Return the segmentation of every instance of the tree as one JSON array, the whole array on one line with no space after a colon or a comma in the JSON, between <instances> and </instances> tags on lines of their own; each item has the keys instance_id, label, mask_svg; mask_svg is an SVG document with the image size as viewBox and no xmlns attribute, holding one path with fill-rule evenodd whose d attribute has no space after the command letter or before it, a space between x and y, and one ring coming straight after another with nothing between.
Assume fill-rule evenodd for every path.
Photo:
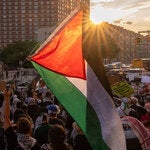
<instances>
[{"instance_id":1,"label":"tree","mask_svg":"<svg viewBox=\"0 0 150 150\"><path fill-rule=\"evenodd\" d=\"M0 61L4 62L7 66L12 67L20 67L21 63L20 65L19 62L22 62L23 67L32 67L32 64L28 61L26 61L27 56L29 55L35 46L38 46L38 43L35 41L31 41L25 40L27 41L18 41L13 44L10 44L2 50L1 55Z\"/></svg>"}]
</instances>

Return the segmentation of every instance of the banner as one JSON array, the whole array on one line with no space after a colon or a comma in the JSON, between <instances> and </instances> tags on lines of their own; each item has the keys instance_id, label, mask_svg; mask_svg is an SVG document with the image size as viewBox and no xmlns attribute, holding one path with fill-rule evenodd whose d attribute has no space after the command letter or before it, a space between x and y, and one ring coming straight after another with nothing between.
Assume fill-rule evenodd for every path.
<instances>
[{"instance_id":1,"label":"banner","mask_svg":"<svg viewBox=\"0 0 150 150\"><path fill-rule=\"evenodd\" d=\"M134 59L131 61L132 67L133 68L143 68L143 64L142 59Z\"/></svg>"},{"instance_id":2,"label":"banner","mask_svg":"<svg viewBox=\"0 0 150 150\"><path fill-rule=\"evenodd\" d=\"M133 95L134 91L132 87L126 82L122 81L119 82L115 84L111 86L113 87L111 87L113 92L119 97L129 97L132 93Z\"/></svg>"}]
</instances>

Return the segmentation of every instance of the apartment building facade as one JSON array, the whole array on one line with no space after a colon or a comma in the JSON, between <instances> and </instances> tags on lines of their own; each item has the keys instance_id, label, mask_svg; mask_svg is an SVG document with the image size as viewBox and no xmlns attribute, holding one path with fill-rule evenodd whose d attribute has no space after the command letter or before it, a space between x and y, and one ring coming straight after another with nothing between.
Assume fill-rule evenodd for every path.
<instances>
[{"instance_id":1,"label":"apartment building facade","mask_svg":"<svg viewBox=\"0 0 150 150\"><path fill-rule=\"evenodd\" d=\"M89 1L90 0L1 0L0 3L0 48L7 46L7 44L17 41L22 40L20 41L29 40L37 40L37 35L38 30L42 28L48 28L56 26L57 24L63 20L66 16L70 14L71 11L82 3Z\"/></svg>"},{"instance_id":2,"label":"apartment building facade","mask_svg":"<svg viewBox=\"0 0 150 150\"><path fill-rule=\"evenodd\" d=\"M70 12L80 5L85 5L90 8L90 0L1 0L0 3L0 49L4 48L8 44L12 43L16 41L35 40L40 42L48 37L51 33L58 25L62 20L70 14ZM150 42L147 37L142 35L125 29L116 25L108 24L107 26L107 30L114 39L117 44L121 50L119 54L117 55L116 60L121 61L125 63L130 63L131 59L140 57L145 58L150 57ZM136 38L140 38L141 42L136 44Z\"/></svg>"},{"instance_id":3,"label":"apartment building facade","mask_svg":"<svg viewBox=\"0 0 150 150\"><path fill-rule=\"evenodd\" d=\"M115 61L120 61L126 64L127 64L131 63L132 59L139 58L150 58L150 35L147 35L145 36L141 34L125 29L122 27L115 25L107 23L105 23L104 28L103 28L105 33L106 31L111 37L120 50L120 51L117 55L115 59Z\"/></svg>"}]
</instances>

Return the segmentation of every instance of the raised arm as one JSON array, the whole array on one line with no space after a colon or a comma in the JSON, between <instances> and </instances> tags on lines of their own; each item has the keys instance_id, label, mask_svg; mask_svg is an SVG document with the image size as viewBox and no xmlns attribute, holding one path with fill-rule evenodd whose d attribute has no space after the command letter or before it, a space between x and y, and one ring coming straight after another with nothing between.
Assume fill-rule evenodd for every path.
<instances>
[{"instance_id":1,"label":"raised arm","mask_svg":"<svg viewBox=\"0 0 150 150\"><path fill-rule=\"evenodd\" d=\"M9 90L5 90L4 93L4 130L5 130L9 127L11 126L10 115L10 108L9 110L10 104L10 99L11 91Z\"/></svg>"}]
</instances>

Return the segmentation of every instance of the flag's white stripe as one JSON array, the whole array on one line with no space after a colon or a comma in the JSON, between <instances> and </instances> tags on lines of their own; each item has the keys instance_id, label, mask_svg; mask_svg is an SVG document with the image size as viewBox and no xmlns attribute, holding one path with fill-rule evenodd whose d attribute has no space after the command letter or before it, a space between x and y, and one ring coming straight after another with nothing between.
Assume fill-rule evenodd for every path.
<instances>
[{"instance_id":1,"label":"flag's white stripe","mask_svg":"<svg viewBox=\"0 0 150 150\"><path fill-rule=\"evenodd\" d=\"M67 77L69 81L73 83L87 98L87 99L94 109L100 121L101 125L103 138L108 146L112 149L110 150L126 150L126 147L124 133L123 131L121 122L118 114L116 111L115 106L109 95L106 91L102 86L92 69L91 69L89 65L86 65L87 80L86 81L81 79Z\"/></svg>"}]
</instances>

